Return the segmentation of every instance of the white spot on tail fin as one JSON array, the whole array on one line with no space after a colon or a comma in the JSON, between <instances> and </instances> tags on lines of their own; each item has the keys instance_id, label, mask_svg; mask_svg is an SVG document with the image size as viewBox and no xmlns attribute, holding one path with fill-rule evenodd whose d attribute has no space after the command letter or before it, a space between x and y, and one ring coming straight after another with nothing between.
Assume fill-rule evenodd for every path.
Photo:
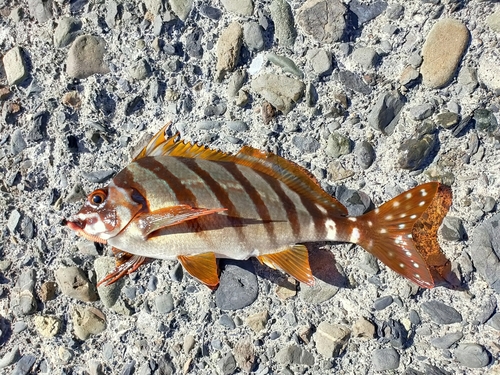
<instances>
[{"instance_id":1,"label":"white spot on tail fin","mask_svg":"<svg viewBox=\"0 0 500 375\"><path fill-rule=\"evenodd\" d=\"M385 228L381 228L379 232L382 234L388 233L387 232L387 230Z\"/></svg>"},{"instance_id":2,"label":"white spot on tail fin","mask_svg":"<svg viewBox=\"0 0 500 375\"><path fill-rule=\"evenodd\" d=\"M389 221L394 219L393 215L389 214L390 215L386 215L385 220Z\"/></svg>"},{"instance_id":3,"label":"white spot on tail fin","mask_svg":"<svg viewBox=\"0 0 500 375\"><path fill-rule=\"evenodd\" d=\"M406 194L406 198L409 199L413 198L412 197L412 193L410 192L409 192Z\"/></svg>"},{"instance_id":4,"label":"white spot on tail fin","mask_svg":"<svg viewBox=\"0 0 500 375\"><path fill-rule=\"evenodd\" d=\"M354 222L358 221L357 220L357 218L355 217L349 217L348 220Z\"/></svg>"},{"instance_id":5,"label":"white spot on tail fin","mask_svg":"<svg viewBox=\"0 0 500 375\"><path fill-rule=\"evenodd\" d=\"M373 226L373 222L370 220L368 220L367 223L370 228Z\"/></svg>"},{"instance_id":6,"label":"white spot on tail fin","mask_svg":"<svg viewBox=\"0 0 500 375\"><path fill-rule=\"evenodd\" d=\"M425 201L421 201L419 204L419 206L422 206L426 204L426 202Z\"/></svg>"},{"instance_id":7,"label":"white spot on tail fin","mask_svg":"<svg viewBox=\"0 0 500 375\"><path fill-rule=\"evenodd\" d=\"M398 201L394 201L393 203L393 207L396 208L400 206L400 202Z\"/></svg>"},{"instance_id":8,"label":"white spot on tail fin","mask_svg":"<svg viewBox=\"0 0 500 375\"><path fill-rule=\"evenodd\" d=\"M379 208L376 208L374 211L375 214L379 214L380 210Z\"/></svg>"},{"instance_id":9,"label":"white spot on tail fin","mask_svg":"<svg viewBox=\"0 0 500 375\"><path fill-rule=\"evenodd\" d=\"M402 263L399 264L400 268L404 268L406 266Z\"/></svg>"},{"instance_id":10,"label":"white spot on tail fin","mask_svg":"<svg viewBox=\"0 0 500 375\"><path fill-rule=\"evenodd\" d=\"M355 243L357 243L360 238L360 232L358 228L353 228L350 237L350 242Z\"/></svg>"},{"instance_id":11,"label":"white spot on tail fin","mask_svg":"<svg viewBox=\"0 0 500 375\"><path fill-rule=\"evenodd\" d=\"M426 190L425 189L421 189L421 194L422 196L426 196L428 194Z\"/></svg>"},{"instance_id":12,"label":"white spot on tail fin","mask_svg":"<svg viewBox=\"0 0 500 375\"><path fill-rule=\"evenodd\" d=\"M416 220L417 216L418 215L414 214L410 216L410 219L414 220L415 218Z\"/></svg>"},{"instance_id":13,"label":"white spot on tail fin","mask_svg":"<svg viewBox=\"0 0 500 375\"><path fill-rule=\"evenodd\" d=\"M405 224L403 223L401 224L399 224L398 228L400 229L404 229L405 228Z\"/></svg>"}]
</instances>

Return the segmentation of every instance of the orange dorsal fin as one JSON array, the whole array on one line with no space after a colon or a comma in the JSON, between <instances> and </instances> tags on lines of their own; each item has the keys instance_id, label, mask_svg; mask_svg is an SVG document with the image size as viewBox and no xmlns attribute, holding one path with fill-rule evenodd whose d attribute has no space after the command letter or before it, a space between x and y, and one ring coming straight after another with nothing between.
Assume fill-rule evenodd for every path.
<instances>
[{"instance_id":1,"label":"orange dorsal fin","mask_svg":"<svg viewBox=\"0 0 500 375\"><path fill-rule=\"evenodd\" d=\"M215 255L213 252L203 253L203 254L187 256L181 255L177 257L187 272L196 279L206 285L211 289L215 289L219 285L218 267Z\"/></svg>"},{"instance_id":2,"label":"orange dorsal fin","mask_svg":"<svg viewBox=\"0 0 500 375\"><path fill-rule=\"evenodd\" d=\"M325 192L319 185L314 177L303 168L294 163L272 153L261 151L245 145L236 155L226 153L203 146L186 142L178 138L178 133L169 139L165 138L165 132L170 123L163 127L143 149L134 160L148 156L152 157L166 155L175 157L194 158L209 160L213 161L230 162L246 166L281 181L298 194L325 207L330 216L347 216L347 210L340 202Z\"/></svg>"},{"instance_id":3,"label":"orange dorsal fin","mask_svg":"<svg viewBox=\"0 0 500 375\"><path fill-rule=\"evenodd\" d=\"M309 264L308 249L303 245L295 245L287 249L277 253L261 255L257 257L260 262L274 269L278 269L287 273L299 281L310 286L314 285L314 278Z\"/></svg>"},{"instance_id":4,"label":"orange dorsal fin","mask_svg":"<svg viewBox=\"0 0 500 375\"><path fill-rule=\"evenodd\" d=\"M398 196L374 210L358 218L350 224L354 240L393 270L424 288L432 288L439 282L446 281L446 277L451 270L450 263L441 251L437 238L437 232L451 204L451 190L447 187L436 182L432 182L420 185Z\"/></svg>"}]
</instances>

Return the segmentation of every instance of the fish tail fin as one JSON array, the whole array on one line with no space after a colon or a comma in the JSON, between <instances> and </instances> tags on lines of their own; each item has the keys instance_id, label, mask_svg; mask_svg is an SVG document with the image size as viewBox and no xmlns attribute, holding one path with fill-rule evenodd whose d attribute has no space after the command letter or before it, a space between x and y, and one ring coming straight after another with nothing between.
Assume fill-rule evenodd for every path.
<instances>
[{"instance_id":1,"label":"fish tail fin","mask_svg":"<svg viewBox=\"0 0 500 375\"><path fill-rule=\"evenodd\" d=\"M452 202L452 194L450 188L437 182L430 182L418 186L401 194L377 208L353 220L351 227L352 232L351 239L376 257L393 270L424 288L432 288L439 284L450 284L451 266L450 262L441 251L437 238L437 232Z\"/></svg>"}]
</instances>

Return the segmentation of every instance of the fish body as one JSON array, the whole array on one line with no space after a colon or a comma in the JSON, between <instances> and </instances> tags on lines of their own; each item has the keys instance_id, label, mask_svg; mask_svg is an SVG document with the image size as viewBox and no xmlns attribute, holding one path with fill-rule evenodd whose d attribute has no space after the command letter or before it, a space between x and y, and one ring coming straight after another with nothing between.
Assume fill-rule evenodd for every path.
<instances>
[{"instance_id":1,"label":"fish body","mask_svg":"<svg viewBox=\"0 0 500 375\"><path fill-rule=\"evenodd\" d=\"M265 153L247 146L242 148L238 154L231 155L171 138L165 139L165 127L150 142L132 162L114 177L107 187L91 193L80 211L67 221L67 226L86 238L111 245L117 258L117 269L103 280L109 283L136 269L148 258L179 259L189 273L213 289L218 283L217 258L244 259L255 257L269 266L283 270L304 283L312 284L314 280L309 264L307 250L303 243L321 241L353 242L360 245L380 259L392 269L424 287L433 287L449 263L441 252L436 239L436 232L451 203L451 191L437 182L424 184L404 193L378 208L359 217L348 217L346 207L321 189L317 183L305 170L293 163L271 153Z\"/></svg>"}]
</instances>

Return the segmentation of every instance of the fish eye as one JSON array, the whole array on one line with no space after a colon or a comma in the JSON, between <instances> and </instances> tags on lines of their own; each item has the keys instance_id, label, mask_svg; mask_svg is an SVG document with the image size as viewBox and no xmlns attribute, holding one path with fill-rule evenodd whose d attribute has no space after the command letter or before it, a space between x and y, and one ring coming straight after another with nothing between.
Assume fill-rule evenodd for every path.
<instances>
[{"instance_id":1,"label":"fish eye","mask_svg":"<svg viewBox=\"0 0 500 375\"><path fill-rule=\"evenodd\" d=\"M98 190L94 192L89 196L88 200L93 206L97 206L103 203L105 200L107 196L105 192L101 190Z\"/></svg>"}]
</instances>

